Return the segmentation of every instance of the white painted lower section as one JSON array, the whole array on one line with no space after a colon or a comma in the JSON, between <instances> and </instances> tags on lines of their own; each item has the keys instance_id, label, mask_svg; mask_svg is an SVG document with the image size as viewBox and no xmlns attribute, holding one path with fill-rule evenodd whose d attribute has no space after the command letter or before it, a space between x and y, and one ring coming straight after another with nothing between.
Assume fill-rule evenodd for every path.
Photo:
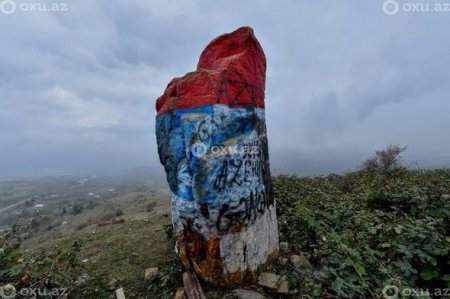
<instances>
[{"instance_id":1,"label":"white painted lower section","mask_svg":"<svg viewBox=\"0 0 450 299\"><path fill-rule=\"evenodd\" d=\"M243 229L239 232L222 236L220 244L220 249L223 259L223 265L224 273L242 272L247 270L252 271L256 271L259 266L267 261L268 258L273 252L278 251L279 242L276 209L274 204L260 217L252 224Z\"/></svg>"}]
</instances>

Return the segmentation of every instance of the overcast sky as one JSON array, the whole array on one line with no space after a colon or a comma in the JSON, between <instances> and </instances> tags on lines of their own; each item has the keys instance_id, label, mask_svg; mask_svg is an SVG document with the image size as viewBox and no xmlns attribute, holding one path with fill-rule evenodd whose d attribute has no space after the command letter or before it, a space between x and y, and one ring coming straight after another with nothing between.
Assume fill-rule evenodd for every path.
<instances>
[{"instance_id":1,"label":"overcast sky","mask_svg":"<svg viewBox=\"0 0 450 299\"><path fill-rule=\"evenodd\" d=\"M170 80L195 69L200 53L210 40L223 33L232 31L241 26L252 26L265 52L268 63L266 94L266 111L272 169L277 173L322 174L352 170L376 150L388 144L401 144L409 147L404 156L407 164L423 167L450 166L450 12L408 11L416 1L401 2L398 14L388 15L383 12L381 0L360 1L305 1L133 0L103 0L15 1L16 9L12 14L10 3L0 5L8 14L0 11L0 175L38 175L104 172L144 166L160 167L156 149L154 103ZM60 5L60 11L43 11L42 3ZM36 11L31 3L40 3L40 11Z\"/></svg>"}]
</instances>

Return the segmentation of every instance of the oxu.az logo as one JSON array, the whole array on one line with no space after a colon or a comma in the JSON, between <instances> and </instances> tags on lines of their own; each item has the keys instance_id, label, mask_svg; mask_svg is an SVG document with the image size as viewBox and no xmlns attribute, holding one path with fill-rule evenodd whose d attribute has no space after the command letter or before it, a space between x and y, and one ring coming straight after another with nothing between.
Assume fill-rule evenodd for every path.
<instances>
[{"instance_id":1,"label":"oxu.az logo","mask_svg":"<svg viewBox=\"0 0 450 299\"><path fill-rule=\"evenodd\" d=\"M13 14L18 11L25 12L63 12L68 11L68 3L62 2L57 2L51 3L45 2L34 2L32 1L28 2L24 1L17 2L14 0L0 0L0 13L4 14L9 15Z\"/></svg>"},{"instance_id":2,"label":"oxu.az logo","mask_svg":"<svg viewBox=\"0 0 450 299\"><path fill-rule=\"evenodd\" d=\"M6 284L8 285L0 286L0 298L3 299L11 299L16 297L17 293L16 288L11 284Z\"/></svg>"},{"instance_id":3,"label":"oxu.az logo","mask_svg":"<svg viewBox=\"0 0 450 299\"><path fill-rule=\"evenodd\" d=\"M55 298L60 298L64 296L68 295L68 288L55 288L51 289L43 288L24 288L16 289L12 284L8 284L0 287L0 299L11 299L19 297L20 298L40 298L44 297Z\"/></svg>"}]
</instances>

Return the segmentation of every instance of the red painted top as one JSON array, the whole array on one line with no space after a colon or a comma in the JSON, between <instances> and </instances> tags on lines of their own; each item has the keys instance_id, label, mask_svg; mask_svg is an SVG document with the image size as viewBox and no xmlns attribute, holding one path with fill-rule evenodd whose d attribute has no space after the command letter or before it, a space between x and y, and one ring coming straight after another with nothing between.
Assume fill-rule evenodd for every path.
<instances>
[{"instance_id":1,"label":"red painted top","mask_svg":"<svg viewBox=\"0 0 450 299\"><path fill-rule=\"evenodd\" d=\"M264 98L266 63L265 56L261 46L255 36L251 27L242 27L233 32L221 35L210 42L201 54L196 71L189 73L182 77L173 79L168 85L163 95L157 99L156 106L158 115L176 109L195 107L213 104L223 104L234 108L253 107L259 107L264 108Z\"/></svg>"}]
</instances>

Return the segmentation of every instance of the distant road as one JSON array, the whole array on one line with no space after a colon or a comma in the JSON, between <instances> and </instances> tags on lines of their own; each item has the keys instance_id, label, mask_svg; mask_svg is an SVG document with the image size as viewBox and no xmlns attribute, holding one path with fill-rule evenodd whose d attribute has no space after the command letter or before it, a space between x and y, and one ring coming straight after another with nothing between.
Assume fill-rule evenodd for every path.
<instances>
[{"instance_id":1,"label":"distant road","mask_svg":"<svg viewBox=\"0 0 450 299\"><path fill-rule=\"evenodd\" d=\"M31 199L27 199L22 201L21 201L11 205L4 208L0 209L0 213L4 212L10 209L20 205L24 203L29 200Z\"/></svg>"}]
</instances>

